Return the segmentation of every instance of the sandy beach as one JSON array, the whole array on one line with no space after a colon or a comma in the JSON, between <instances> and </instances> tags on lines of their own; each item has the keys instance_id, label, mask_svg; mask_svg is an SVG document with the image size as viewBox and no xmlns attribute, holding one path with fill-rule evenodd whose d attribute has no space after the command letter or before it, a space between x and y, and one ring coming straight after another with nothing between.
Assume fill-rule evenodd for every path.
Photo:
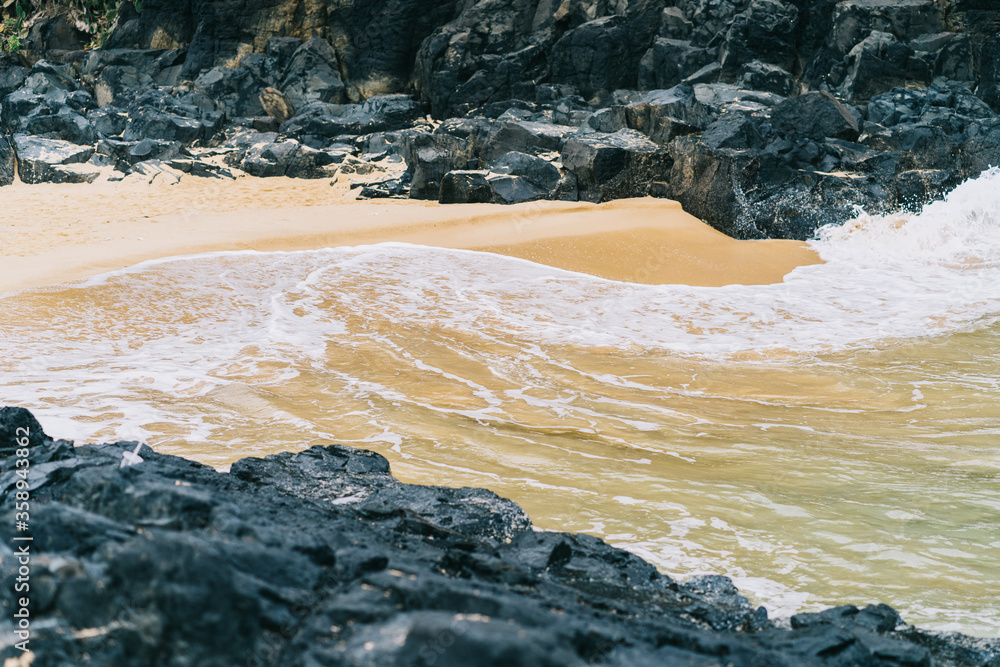
<instances>
[{"instance_id":1,"label":"sandy beach","mask_svg":"<svg viewBox=\"0 0 1000 667\"><path fill-rule=\"evenodd\" d=\"M0 230L0 293L51 284L119 269L150 259L221 250L294 250L392 241L494 252L611 279L652 284L681 283L696 285L759 284L778 282L796 266L819 262L817 255L803 243L792 241L734 241L684 212L677 202L649 198L622 200L600 205L581 203L544 201L506 207L476 204L443 206L433 202L394 200L356 202L345 184L280 178L258 179L247 177L233 181L187 178L176 184L13 185L0 189Z\"/></svg>"}]
</instances>

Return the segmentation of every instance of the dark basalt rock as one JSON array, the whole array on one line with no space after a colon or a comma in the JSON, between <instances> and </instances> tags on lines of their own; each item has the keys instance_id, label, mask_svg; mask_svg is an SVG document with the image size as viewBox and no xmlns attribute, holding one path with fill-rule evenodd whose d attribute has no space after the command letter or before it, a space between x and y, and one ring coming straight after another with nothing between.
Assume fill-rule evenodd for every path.
<instances>
[{"instance_id":1,"label":"dark basalt rock","mask_svg":"<svg viewBox=\"0 0 1000 667\"><path fill-rule=\"evenodd\" d=\"M852 140L859 136L859 122L853 111L827 92L811 92L787 100L777 105L771 115L771 120L775 128L784 135L795 138L822 139L827 137Z\"/></svg>"},{"instance_id":2,"label":"dark basalt rock","mask_svg":"<svg viewBox=\"0 0 1000 667\"><path fill-rule=\"evenodd\" d=\"M10 185L14 182L16 160L14 150L7 135L0 131L0 186Z\"/></svg>"},{"instance_id":3,"label":"dark basalt rock","mask_svg":"<svg viewBox=\"0 0 1000 667\"><path fill-rule=\"evenodd\" d=\"M199 156L247 129L277 135L257 146L225 144L226 163L257 175L348 176L363 197L402 196L429 199L485 199L486 187L470 172L480 172L496 204L538 199L598 199L672 193L720 229L744 235L810 235L809 225L850 219L853 204L878 208L923 200L993 164L993 128L1000 99L1000 8L985 0L576 0L569 2L458 0L239 0L188 1L144 0L141 14L124 2L114 33L103 50L0 55L0 101L5 132L74 143L97 150L93 164L177 175L168 165L178 159L191 162L185 173L218 175L219 169ZM497 172L493 162L512 152L538 158L551 167L542 184L531 174ZM180 144L186 153L136 160L109 138L133 146L144 140ZM635 131L659 148L636 152L616 144ZM406 159L407 176L372 165L388 157ZM80 178L80 168L56 165L52 178ZM451 171L455 193L440 190ZM333 169L348 154L359 161Z\"/></svg>"},{"instance_id":4,"label":"dark basalt rock","mask_svg":"<svg viewBox=\"0 0 1000 667\"><path fill-rule=\"evenodd\" d=\"M561 151L563 165L577 177L580 200L595 202L627 197L645 196L650 182L660 180L670 171L672 160L667 151L637 131L625 129L612 134L577 135L567 140Z\"/></svg>"},{"instance_id":5,"label":"dark basalt rock","mask_svg":"<svg viewBox=\"0 0 1000 667\"><path fill-rule=\"evenodd\" d=\"M94 169L84 170L77 166L88 161L94 153L94 147L82 146L58 139L49 139L18 134L14 138L14 143L17 154L20 178L24 183L33 184L50 182L57 183L72 183L91 182L98 176Z\"/></svg>"},{"instance_id":6,"label":"dark basalt rock","mask_svg":"<svg viewBox=\"0 0 1000 667\"><path fill-rule=\"evenodd\" d=\"M680 584L633 555L585 535L534 531L520 507L485 490L411 486L392 479L387 461L378 454L335 445L239 461L225 474L187 460L141 448L142 463L120 469L122 455L137 443L74 446L49 438L27 410L0 408L0 561L14 560L12 544L17 438L27 432L31 498L31 644L34 667L183 665L482 665L616 666L691 665L863 666L948 664L958 667L995 664L1000 658L999 644L955 635L928 634L908 626L886 605L846 606L795 616L785 625L770 622L764 608L754 608L725 577L701 576ZM1 570L0 607L14 609L13 567ZM19 659L21 651L9 644L0 649L0 659ZM0 619L3 632L12 632L10 612Z\"/></svg>"}]
</instances>

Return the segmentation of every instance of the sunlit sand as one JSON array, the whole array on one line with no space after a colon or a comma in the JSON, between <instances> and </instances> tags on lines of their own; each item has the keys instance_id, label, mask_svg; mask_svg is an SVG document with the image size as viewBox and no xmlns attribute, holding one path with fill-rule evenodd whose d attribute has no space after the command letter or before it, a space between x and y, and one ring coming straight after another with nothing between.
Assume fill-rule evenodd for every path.
<instances>
[{"instance_id":1,"label":"sunlit sand","mask_svg":"<svg viewBox=\"0 0 1000 667\"><path fill-rule=\"evenodd\" d=\"M600 205L570 202L535 202L513 206L477 204L445 206L424 201L355 201L345 186L324 181L244 178L229 182L189 178L175 185L118 184L9 186L0 189L0 292L66 281L118 269L151 259L218 250L295 250L393 241L494 252L611 279L643 283L682 283L694 285L763 284L778 282L796 266L818 263L818 256L803 243L792 241L734 241L684 212L677 202L647 198L618 201Z\"/></svg>"}]
</instances>

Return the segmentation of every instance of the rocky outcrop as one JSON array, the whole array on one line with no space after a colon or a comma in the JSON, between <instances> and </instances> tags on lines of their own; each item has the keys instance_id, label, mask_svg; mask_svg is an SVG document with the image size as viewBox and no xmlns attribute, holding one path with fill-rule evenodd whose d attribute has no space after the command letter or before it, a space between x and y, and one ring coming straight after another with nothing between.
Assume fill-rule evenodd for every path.
<instances>
[{"instance_id":1,"label":"rocky outcrop","mask_svg":"<svg viewBox=\"0 0 1000 667\"><path fill-rule=\"evenodd\" d=\"M184 160L183 174L281 175L302 178L349 177L361 196L512 203L542 198L593 201L642 196L671 196L718 229L737 236L809 238L820 224L849 220L858 205L872 212L920 204L999 161L992 141L1000 104L1000 9L977 0L640 0L634 2L518 0L512 2L436 0L185 1L145 0L141 14L126 3L107 48L96 52L65 50L0 57L0 97L6 134L30 137L29 145L57 141L94 149L83 167L28 167L34 181L140 176L136 164ZM177 155L147 148L179 145Z\"/></svg>"},{"instance_id":2,"label":"rocky outcrop","mask_svg":"<svg viewBox=\"0 0 1000 667\"><path fill-rule=\"evenodd\" d=\"M3 563L0 628L12 638L15 597L14 536L30 535L29 647L34 667L162 665L497 665L823 665L987 665L1000 659L1000 644L953 635L928 634L906 625L887 605L843 606L777 623L743 598L726 577L700 576L680 584L636 557L589 536L534 531L519 506L482 489L413 486L396 482L381 455L337 445L315 446L301 453L242 459L226 474L185 459L158 454L134 443L75 446L49 438L27 410L0 408L0 559ZM18 490L30 497L30 523L18 532L14 518ZM8 642L0 651L5 662L24 658L17 647ZM27 484L19 485L18 460L27 460Z\"/></svg>"}]
</instances>

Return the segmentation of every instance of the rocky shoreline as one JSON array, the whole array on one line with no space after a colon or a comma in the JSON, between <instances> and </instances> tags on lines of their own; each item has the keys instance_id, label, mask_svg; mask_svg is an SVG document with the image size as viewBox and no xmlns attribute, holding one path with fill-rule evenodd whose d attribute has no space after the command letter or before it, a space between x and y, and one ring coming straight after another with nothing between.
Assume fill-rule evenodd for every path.
<instances>
[{"instance_id":1,"label":"rocky shoreline","mask_svg":"<svg viewBox=\"0 0 1000 667\"><path fill-rule=\"evenodd\" d=\"M638 558L589 536L537 531L517 504L482 489L413 486L392 479L387 461L378 454L337 445L238 461L227 474L188 460L140 449L141 464L120 467L137 443L75 446L50 439L27 409L4 408L0 410L0 491L3 495L0 549L3 577L0 595L3 664L26 664L13 625L21 594L29 596L32 667L92 666L391 665L616 665L635 667L658 665L1000 665L1000 642L916 630L885 605L845 606L776 621L744 599L726 577L702 576L680 584ZM27 436L29 531L15 531L18 440ZM30 535L29 592L15 594L18 536Z\"/></svg>"},{"instance_id":2,"label":"rocky shoreline","mask_svg":"<svg viewBox=\"0 0 1000 667\"><path fill-rule=\"evenodd\" d=\"M860 206L871 213L918 205L1000 163L1000 11L986 0L703 0L457 2L453 0L266 2L144 0L141 14L126 2L104 50L81 50L87 40L64 15L47 15L34 21L18 54L0 54L0 186L12 182L16 167L24 183L112 180L173 181L186 174L227 180L237 174L348 179L364 198L403 197L451 202L511 203L543 199L598 201L648 195L678 199L688 211L735 238L808 238L822 224L850 219Z\"/></svg>"}]
</instances>

